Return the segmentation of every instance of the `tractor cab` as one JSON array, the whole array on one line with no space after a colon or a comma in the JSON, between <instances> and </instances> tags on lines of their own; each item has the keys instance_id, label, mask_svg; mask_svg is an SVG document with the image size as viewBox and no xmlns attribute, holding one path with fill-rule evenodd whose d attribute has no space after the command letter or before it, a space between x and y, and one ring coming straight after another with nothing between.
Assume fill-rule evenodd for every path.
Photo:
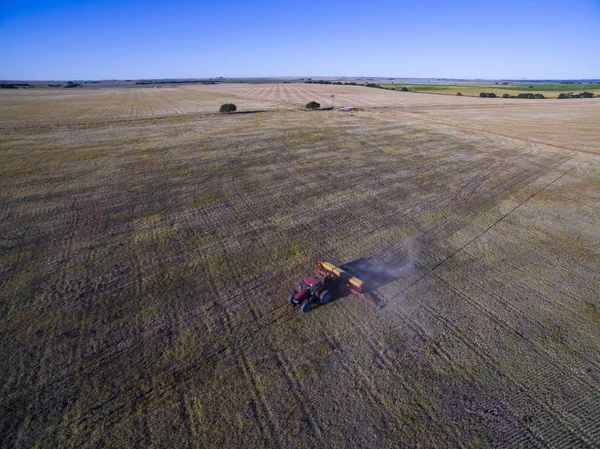
<instances>
[{"instance_id":1,"label":"tractor cab","mask_svg":"<svg viewBox=\"0 0 600 449\"><path fill-rule=\"evenodd\" d=\"M294 290L290 293L289 302L291 306L302 305L301 310L304 312L308 312L311 308L311 304L321 304L323 305L329 302L331 298L330 294L322 280L316 276L310 275L304 278L299 284L299 291Z\"/></svg>"},{"instance_id":2,"label":"tractor cab","mask_svg":"<svg viewBox=\"0 0 600 449\"><path fill-rule=\"evenodd\" d=\"M322 280L315 276L309 275L300 283L300 286L301 290L306 289L307 289L312 293L314 294L322 285L323 284Z\"/></svg>"}]
</instances>

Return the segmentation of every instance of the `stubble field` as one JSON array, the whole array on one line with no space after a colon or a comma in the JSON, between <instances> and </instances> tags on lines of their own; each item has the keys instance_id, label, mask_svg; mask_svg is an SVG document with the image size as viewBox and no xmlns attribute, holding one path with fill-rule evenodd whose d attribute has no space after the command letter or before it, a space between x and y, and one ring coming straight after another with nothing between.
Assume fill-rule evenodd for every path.
<instances>
[{"instance_id":1,"label":"stubble field","mask_svg":"<svg viewBox=\"0 0 600 449\"><path fill-rule=\"evenodd\" d=\"M216 85L128 91L20 91L0 94L0 445L4 447L594 447L600 445L600 225L599 100L515 101L408 94L357 87L301 85ZM302 315L286 303L287 293L321 258L337 264L369 256L391 280L368 295L382 307L378 311L352 295ZM312 99L325 105L333 92L337 103L360 107L359 112L305 111L300 107ZM221 115L213 113L225 102L234 102L243 114Z\"/></svg>"}]
</instances>

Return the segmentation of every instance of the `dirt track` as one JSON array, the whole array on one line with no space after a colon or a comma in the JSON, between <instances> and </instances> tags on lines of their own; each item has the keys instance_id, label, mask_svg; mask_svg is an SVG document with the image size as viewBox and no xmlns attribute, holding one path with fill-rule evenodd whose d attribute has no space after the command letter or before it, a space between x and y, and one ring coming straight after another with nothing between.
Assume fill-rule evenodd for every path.
<instances>
[{"instance_id":1,"label":"dirt track","mask_svg":"<svg viewBox=\"0 0 600 449\"><path fill-rule=\"evenodd\" d=\"M530 142L542 142L595 153L600 149L591 121L598 116L598 100L551 101L488 106L493 99L468 99L342 87L335 94L369 110L349 114L332 111L306 112L296 108L312 99L324 103L332 86L207 86L140 92L64 93L0 97L12 110L1 122L0 297L0 447L151 446L168 447L597 447L600 442L600 304L598 297L600 262L600 165L598 156ZM285 304L288 291L321 257L338 264L369 256L394 279L370 294L383 307L376 311L356 297L343 298L303 316ZM264 112L244 115L208 115L225 99Z\"/></svg>"}]
</instances>

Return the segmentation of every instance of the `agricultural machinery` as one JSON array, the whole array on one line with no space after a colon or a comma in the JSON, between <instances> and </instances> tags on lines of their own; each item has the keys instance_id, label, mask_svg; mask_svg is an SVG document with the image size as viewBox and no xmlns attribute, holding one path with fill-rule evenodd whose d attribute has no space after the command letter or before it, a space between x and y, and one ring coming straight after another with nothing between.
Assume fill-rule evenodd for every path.
<instances>
[{"instance_id":1,"label":"agricultural machinery","mask_svg":"<svg viewBox=\"0 0 600 449\"><path fill-rule=\"evenodd\" d=\"M365 282L352 275L344 269L327 262L318 260L318 272L323 278L311 275L306 277L300 282L298 290L293 290L290 294L288 299L291 306L301 305L301 312L307 312L311 310L312 306L317 304L322 305L327 304L331 300L333 296L340 297L348 293L353 293L376 308L378 306L364 296Z\"/></svg>"}]
</instances>

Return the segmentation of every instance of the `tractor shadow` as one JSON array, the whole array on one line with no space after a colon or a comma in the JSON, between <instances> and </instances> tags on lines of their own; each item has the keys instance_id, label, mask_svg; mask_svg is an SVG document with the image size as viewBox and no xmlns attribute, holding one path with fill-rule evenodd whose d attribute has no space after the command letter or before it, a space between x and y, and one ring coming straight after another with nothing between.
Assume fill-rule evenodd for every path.
<instances>
[{"instance_id":1,"label":"tractor shadow","mask_svg":"<svg viewBox=\"0 0 600 449\"><path fill-rule=\"evenodd\" d=\"M399 278L399 275L382 265L378 265L369 258L361 258L338 266L346 271L351 275L365 282L364 294L368 294L370 298L379 308L383 308L383 302L374 292L381 287ZM328 287L333 300L337 300L352 295L346 286L342 280L334 282Z\"/></svg>"}]
</instances>

